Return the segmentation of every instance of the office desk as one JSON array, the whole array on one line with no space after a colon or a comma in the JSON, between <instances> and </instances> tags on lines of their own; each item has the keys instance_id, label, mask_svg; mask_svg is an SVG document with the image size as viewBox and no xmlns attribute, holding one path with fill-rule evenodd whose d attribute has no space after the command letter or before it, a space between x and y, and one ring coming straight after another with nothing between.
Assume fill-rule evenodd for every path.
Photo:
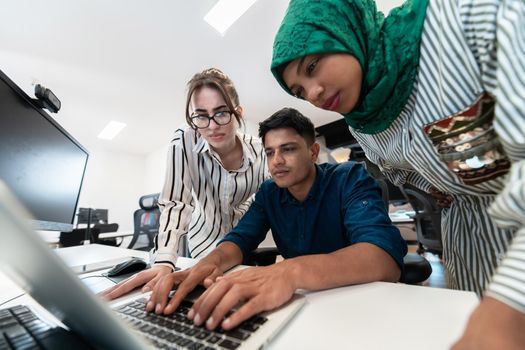
<instances>
[{"instance_id":1,"label":"office desk","mask_svg":"<svg viewBox=\"0 0 525 350\"><path fill-rule=\"evenodd\" d=\"M414 221L413 217L411 216L415 215L415 212L411 211L407 212L405 211L401 211L403 212L393 212L389 213L389 216L392 222L392 223L396 224L407 223L413 223Z\"/></svg>"},{"instance_id":2,"label":"office desk","mask_svg":"<svg viewBox=\"0 0 525 350\"><path fill-rule=\"evenodd\" d=\"M132 231L118 231L114 232L110 232L100 233L98 237L100 238L98 239L111 238L120 238L129 237L134 235L134 232Z\"/></svg>"},{"instance_id":3,"label":"office desk","mask_svg":"<svg viewBox=\"0 0 525 350\"><path fill-rule=\"evenodd\" d=\"M390 349L408 350L413 349L447 349L461 334L471 311L476 307L478 300L474 293L399 284L377 282L363 285L352 286L317 292L305 292L306 304L270 345L268 349ZM119 248L98 245L94 245L66 248L56 250L57 254L70 266L76 266L132 256L146 257L147 253ZM4 275L0 275L0 303L6 301L5 288L12 286ZM195 261L189 259L181 258L177 264L184 268L192 265ZM27 296L3 305L8 306L24 303L31 298ZM86 284L93 283L96 279L85 279Z\"/></svg>"}]
</instances>

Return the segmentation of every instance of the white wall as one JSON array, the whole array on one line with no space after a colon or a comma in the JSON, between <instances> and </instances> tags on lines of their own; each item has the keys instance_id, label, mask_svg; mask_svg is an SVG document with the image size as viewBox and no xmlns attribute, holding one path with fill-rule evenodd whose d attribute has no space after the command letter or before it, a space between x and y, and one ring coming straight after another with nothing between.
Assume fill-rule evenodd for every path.
<instances>
[{"instance_id":1,"label":"white wall","mask_svg":"<svg viewBox=\"0 0 525 350\"><path fill-rule=\"evenodd\" d=\"M145 156L129 155L131 154L109 152L94 148L85 147L89 149L90 155L79 200L79 207L103 208L109 210L109 221L119 223L119 231L133 231L133 212L139 208L138 201L139 197L144 194L145 164Z\"/></svg>"},{"instance_id":2,"label":"white wall","mask_svg":"<svg viewBox=\"0 0 525 350\"><path fill-rule=\"evenodd\" d=\"M164 146L146 156L145 159L145 172L143 190L144 188L144 194L156 193L161 191L163 186L166 167L167 155L169 143L168 141Z\"/></svg>"},{"instance_id":3,"label":"white wall","mask_svg":"<svg viewBox=\"0 0 525 350\"><path fill-rule=\"evenodd\" d=\"M109 210L109 221L119 223L119 231L133 231L133 212L139 208L138 200L142 195L161 192L164 180L169 142L168 139L164 146L145 156L132 155L124 153L110 152L99 149L94 146L83 145L90 151L90 156L78 207L104 208ZM245 132L257 136L258 125L247 120Z\"/></svg>"},{"instance_id":4,"label":"white wall","mask_svg":"<svg viewBox=\"0 0 525 350\"><path fill-rule=\"evenodd\" d=\"M161 192L164 181L169 141L168 139L164 146L145 156L139 156L120 153L103 151L93 147L87 147L90 152L90 157L79 202L79 207L105 208L109 210L109 221L119 223L119 231L133 231L133 212L139 208L138 200L142 195ZM247 120L245 132L257 136L258 124Z\"/></svg>"},{"instance_id":5,"label":"white wall","mask_svg":"<svg viewBox=\"0 0 525 350\"><path fill-rule=\"evenodd\" d=\"M258 135L258 130L259 126L258 123L251 120L247 117L244 122L245 126L242 130L244 133L252 135L257 137ZM269 115L265 117L269 117L271 115Z\"/></svg>"}]
</instances>

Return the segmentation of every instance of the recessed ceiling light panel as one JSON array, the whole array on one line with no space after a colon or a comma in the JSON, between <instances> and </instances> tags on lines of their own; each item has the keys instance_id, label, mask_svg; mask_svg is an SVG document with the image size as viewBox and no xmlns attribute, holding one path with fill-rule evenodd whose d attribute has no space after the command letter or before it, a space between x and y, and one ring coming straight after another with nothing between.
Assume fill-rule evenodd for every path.
<instances>
[{"instance_id":1,"label":"recessed ceiling light panel","mask_svg":"<svg viewBox=\"0 0 525 350\"><path fill-rule=\"evenodd\" d=\"M126 127L126 124L124 123L114 121L110 121L106 126L100 133L97 138L108 140L112 140L122 129Z\"/></svg>"},{"instance_id":2,"label":"recessed ceiling light panel","mask_svg":"<svg viewBox=\"0 0 525 350\"><path fill-rule=\"evenodd\" d=\"M205 15L204 20L217 30L222 36L229 27L253 5L257 0L219 0L211 10Z\"/></svg>"}]
</instances>

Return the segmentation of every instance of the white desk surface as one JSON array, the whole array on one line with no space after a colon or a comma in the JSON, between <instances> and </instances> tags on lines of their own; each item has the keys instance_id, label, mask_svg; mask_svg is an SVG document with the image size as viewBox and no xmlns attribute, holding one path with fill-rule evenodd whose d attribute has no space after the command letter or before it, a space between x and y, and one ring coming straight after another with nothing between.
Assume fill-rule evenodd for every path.
<instances>
[{"instance_id":1,"label":"white desk surface","mask_svg":"<svg viewBox=\"0 0 525 350\"><path fill-rule=\"evenodd\" d=\"M71 267L76 266L97 263L121 258L123 259L131 257L135 257L148 258L148 252L114 247L110 246L95 244L90 244L86 245L78 246L56 249L54 250L61 259L62 258L66 264Z\"/></svg>"},{"instance_id":2,"label":"white desk surface","mask_svg":"<svg viewBox=\"0 0 525 350\"><path fill-rule=\"evenodd\" d=\"M306 297L306 304L270 345L270 350L283 349L387 349L391 350L432 349L440 350L449 348L462 333L470 313L479 302L474 293L435 288L378 282L368 284L338 288L319 292L302 292ZM132 256L146 257L148 253L94 244L85 246L57 249L57 253L70 267ZM4 275L0 273L0 304L19 294L21 290ZM190 266L194 260L181 258L177 265ZM26 296L6 304L5 306L16 305L30 298Z\"/></svg>"},{"instance_id":3,"label":"white desk surface","mask_svg":"<svg viewBox=\"0 0 525 350\"><path fill-rule=\"evenodd\" d=\"M115 232L110 232L100 233L98 237L101 239L104 238L112 238L127 237L135 235L133 231L117 231Z\"/></svg>"}]
</instances>

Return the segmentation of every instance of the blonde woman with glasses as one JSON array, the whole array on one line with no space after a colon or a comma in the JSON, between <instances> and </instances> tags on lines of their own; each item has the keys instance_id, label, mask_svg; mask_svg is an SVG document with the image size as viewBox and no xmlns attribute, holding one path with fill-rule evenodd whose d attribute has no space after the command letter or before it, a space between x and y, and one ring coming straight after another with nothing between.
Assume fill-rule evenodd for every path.
<instances>
[{"instance_id":1,"label":"blonde woman with glasses","mask_svg":"<svg viewBox=\"0 0 525 350\"><path fill-rule=\"evenodd\" d=\"M251 202L252 196L268 176L265 154L261 142L258 138L243 133L238 129L243 122L243 110L239 102L239 97L232 81L220 69L210 68L194 75L188 83L188 89L186 105L186 121L188 126L176 130L169 149L167 171L163 188L159 200L161 211L159 233L155 239L154 255L155 259L153 267L139 273L109 289L103 294L111 300L144 284L143 292L150 291L161 277L174 271L177 257L185 252L180 251L184 241L188 243L189 257L200 258L209 253L226 233L232 229L247 210Z\"/></svg>"}]
</instances>

